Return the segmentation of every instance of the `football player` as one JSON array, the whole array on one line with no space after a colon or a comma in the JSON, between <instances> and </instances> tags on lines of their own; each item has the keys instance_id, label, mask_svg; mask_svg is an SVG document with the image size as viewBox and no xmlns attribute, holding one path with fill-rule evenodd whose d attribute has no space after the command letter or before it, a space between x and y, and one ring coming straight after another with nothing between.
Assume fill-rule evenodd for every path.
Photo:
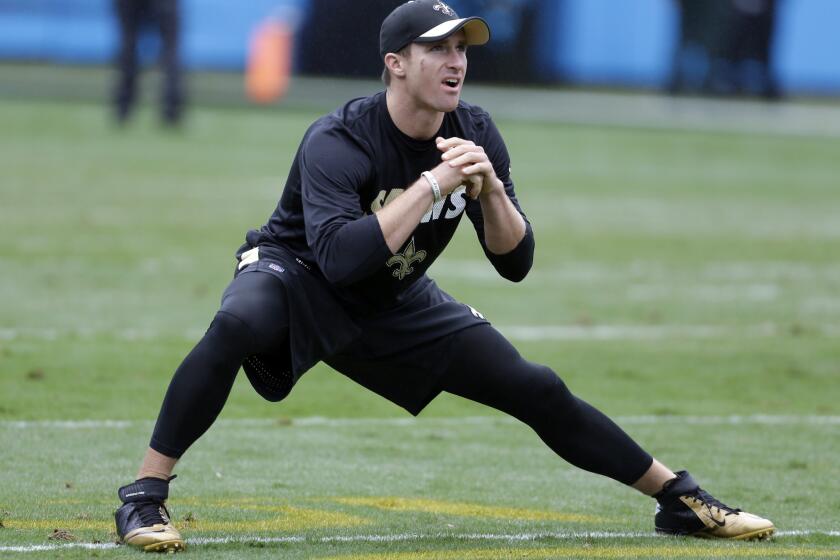
<instances>
[{"instance_id":1,"label":"football player","mask_svg":"<svg viewBox=\"0 0 840 560\"><path fill-rule=\"evenodd\" d=\"M703 491L686 471L675 473L653 458L605 415L573 394L551 368L526 360L479 312L448 295L425 273L451 239L460 220L466 215L488 260L502 277L518 283L530 270L534 249L533 231L515 195L508 153L499 131L485 110L460 100L467 69L467 48L488 42L491 33L484 19L460 16L440 0L418 0L400 5L382 22L379 52L384 63L385 92L352 101L314 123L302 139L277 208L262 229L250 231L238 253L235 275L206 334L177 369L168 390L136 481L118 490L123 506L115 513L118 532L124 542L149 550L180 550L185 542L170 521L164 504L175 463L210 426L222 409L240 366L258 393L272 402L284 399L300 376L320 360L362 385L417 415L442 390L499 409L529 425L552 450L569 463L628 485L658 500L655 527L661 532L741 539L767 537L775 530L772 522L725 505Z\"/></svg>"}]
</instances>

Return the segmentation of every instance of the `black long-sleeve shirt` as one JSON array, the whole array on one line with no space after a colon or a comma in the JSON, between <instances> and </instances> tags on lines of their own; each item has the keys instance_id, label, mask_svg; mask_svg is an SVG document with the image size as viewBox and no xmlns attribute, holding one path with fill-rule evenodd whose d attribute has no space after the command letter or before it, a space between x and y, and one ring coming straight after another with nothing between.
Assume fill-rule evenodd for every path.
<instances>
[{"instance_id":1,"label":"black long-sleeve shirt","mask_svg":"<svg viewBox=\"0 0 840 560\"><path fill-rule=\"evenodd\" d=\"M442 160L434 139L416 140L402 133L393 122L388 112L384 92L366 98L354 99L339 109L315 122L306 133L298 150L279 204L267 223L260 230L249 232L248 244L281 247L321 271L342 300L358 308L386 309L397 303L400 295L419 280L427 280L426 271L449 243L464 212L471 221L487 257L502 276L515 282L524 278L532 264L534 244L531 227L517 201L510 175L510 160L505 144L490 117L483 109L461 102L456 110L446 114L437 136L469 139L484 148L507 194L526 223L526 235L515 249L504 255L493 254L486 247L480 202L468 199L462 187L431 207L400 250L394 255L388 247L374 213L418 179L423 171L434 169Z\"/></svg>"}]
</instances>

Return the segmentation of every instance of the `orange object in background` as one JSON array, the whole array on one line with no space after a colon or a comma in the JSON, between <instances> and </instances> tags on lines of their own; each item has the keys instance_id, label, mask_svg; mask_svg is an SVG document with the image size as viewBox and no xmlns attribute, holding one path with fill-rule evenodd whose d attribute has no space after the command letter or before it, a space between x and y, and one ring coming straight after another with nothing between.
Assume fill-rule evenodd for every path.
<instances>
[{"instance_id":1,"label":"orange object in background","mask_svg":"<svg viewBox=\"0 0 840 560\"><path fill-rule=\"evenodd\" d=\"M260 25L252 35L246 72L245 83L246 93L249 99L257 103L266 104L274 102L283 97L289 88L292 61L293 33L289 25L279 19L271 18Z\"/></svg>"}]
</instances>

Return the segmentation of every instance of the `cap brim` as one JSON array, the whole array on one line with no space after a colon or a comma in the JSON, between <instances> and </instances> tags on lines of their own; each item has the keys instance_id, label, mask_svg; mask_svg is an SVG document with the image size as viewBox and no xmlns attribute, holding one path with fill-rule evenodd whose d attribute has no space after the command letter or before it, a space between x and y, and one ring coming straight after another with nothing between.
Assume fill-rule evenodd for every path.
<instances>
[{"instance_id":1,"label":"cap brim","mask_svg":"<svg viewBox=\"0 0 840 560\"><path fill-rule=\"evenodd\" d=\"M479 17L469 17L460 19L450 20L438 25L419 36L414 42L423 43L435 42L446 38L462 29L464 30L468 45L484 45L490 40L490 32L489 27L485 21Z\"/></svg>"}]
</instances>

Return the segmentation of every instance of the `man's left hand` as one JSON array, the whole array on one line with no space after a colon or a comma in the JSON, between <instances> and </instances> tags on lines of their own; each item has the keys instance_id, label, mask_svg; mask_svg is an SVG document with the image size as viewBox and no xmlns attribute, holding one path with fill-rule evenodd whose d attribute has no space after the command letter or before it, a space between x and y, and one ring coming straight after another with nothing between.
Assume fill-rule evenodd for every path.
<instances>
[{"instance_id":1,"label":"man's left hand","mask_svg":"<svg viewBox=\"0 0 840 560\"><path fill-rule=\"evenodd\" d=\"M470 184L466 185L468 196L473 199L477 199L479 195L486 195L498 189L504 189L503 185L496 175L493 167L483 148L470 141L455 137L445 139L440 137L436 139L437 148L443 153L442 160L449 163L452 167L462 167L464 173L471 176Z\"/></svg>"}]
</instances>

